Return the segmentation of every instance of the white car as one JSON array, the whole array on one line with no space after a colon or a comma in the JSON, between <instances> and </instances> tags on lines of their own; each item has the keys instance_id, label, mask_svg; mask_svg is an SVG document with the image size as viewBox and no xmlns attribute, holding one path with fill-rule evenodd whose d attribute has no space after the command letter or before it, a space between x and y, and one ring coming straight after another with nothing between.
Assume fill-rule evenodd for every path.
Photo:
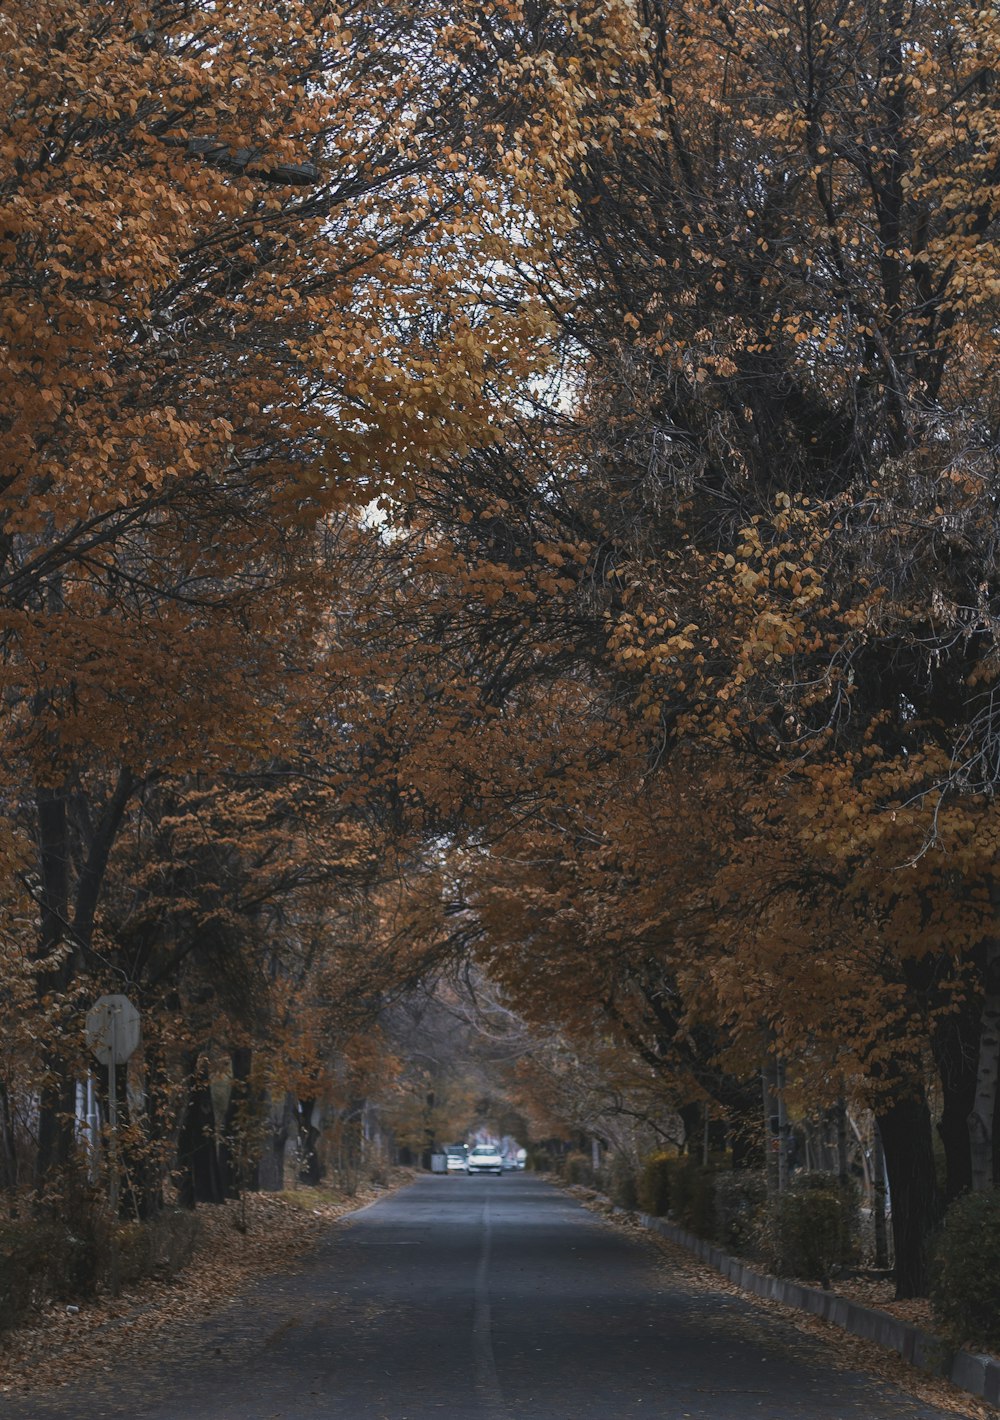
<instances>
[{"instance_id":1,"label":"white car","mask_svg":"<svg viewBox=\"0 0 1000 1420\"><path fill-rule=\"evenodd\" d=\"M466 1172L468 1151L465 1146L453 1146L446 1149L446 1172Z\"/></svg>"},{"instance_id":2,"label":"white car","mask_svg":"<svg viewBox=\"0 0 1000 1420\"><path fill-rule=\"evenodd\" d=\"M496 1146L490 1145L477 1145L470 1150L466 1164L466 1172L470 1174L480 1172L491 1172L497 1174L501 1174L503 1170L503 1161L500 1153Z\"/></svg>"}]
</instances>

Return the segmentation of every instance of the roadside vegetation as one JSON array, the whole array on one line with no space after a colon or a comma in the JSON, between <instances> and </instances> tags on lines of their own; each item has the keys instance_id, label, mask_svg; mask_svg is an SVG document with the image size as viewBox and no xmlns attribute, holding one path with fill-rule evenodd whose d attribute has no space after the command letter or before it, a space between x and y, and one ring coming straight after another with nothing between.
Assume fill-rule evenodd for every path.
<instances>
[{"instance_id":1,"label":"roadside vegetation","mask_svg":"<svg viewBox=\"0 0 1000 1420\"><path fill-rule=\"evenodd\" d=\"M875 1268L892 1271L898 1297L977 1295L980 1261L962 1239L1000 1182L1000 819L998 428L1000 19L972 4L683 0L205 3L200 0L8 0L0 17L0 1090L0 1327L44 1304L180 1266L200 1208L332 1178L347 1195L400 1160L416 1166L487 1118L554 1157L575 1137L623 1196L646 1194L797 1269L824 1274L854 1255L857 1194ZM133 1003L142 1041L110 1071L87 1015L107 995Z\"/></svg>"}]
</instances>

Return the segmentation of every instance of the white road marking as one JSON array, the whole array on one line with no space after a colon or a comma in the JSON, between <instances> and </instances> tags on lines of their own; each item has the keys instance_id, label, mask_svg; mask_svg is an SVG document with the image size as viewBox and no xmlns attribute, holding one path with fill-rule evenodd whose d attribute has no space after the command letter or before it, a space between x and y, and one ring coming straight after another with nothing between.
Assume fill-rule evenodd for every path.
<instances>
[{"instance_id":1,"label":"white road marking","mask_svg":"<svg viewBox=\"0 0 1000 1420\"><path fill-rule=\"evenodd\" d=\"M491 1234L490 1203L487 1198L483 1213L483 1239L475 1281L475 1297L473 1327L473 1346L476 1390L480 1402L491 1415L499 1416L506 1413L493 1352L491 1310L489 1295L489 1269L492 1238Z\"/></svg>"}]
</instances>

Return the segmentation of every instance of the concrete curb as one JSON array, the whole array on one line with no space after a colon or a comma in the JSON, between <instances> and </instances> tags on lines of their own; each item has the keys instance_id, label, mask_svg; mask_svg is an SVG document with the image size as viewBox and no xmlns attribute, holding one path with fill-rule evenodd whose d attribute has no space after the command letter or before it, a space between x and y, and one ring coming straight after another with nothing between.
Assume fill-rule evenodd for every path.
<instances>
[{"instance_id":1,"label":"concrete curb","mask_svg":"<svg viewBox=\"0 0 1000 1420\"><path fill-rule=\"evenodd\" d=\"M990 1356L951 1348L941 1338L880 1311L864 1307L832 1292L760 1273L739 1259L665 1219L640 1213L636 1215L642 1226L687 1249L745 1291L814 1314L848 1332L896 1352L908 1362L928 1372L947 1378L953 1385L994 1405L1000 1405L1000 1361ZM614 1213L628 1212L615 1207Z\"/></svg>"}]
</instances>

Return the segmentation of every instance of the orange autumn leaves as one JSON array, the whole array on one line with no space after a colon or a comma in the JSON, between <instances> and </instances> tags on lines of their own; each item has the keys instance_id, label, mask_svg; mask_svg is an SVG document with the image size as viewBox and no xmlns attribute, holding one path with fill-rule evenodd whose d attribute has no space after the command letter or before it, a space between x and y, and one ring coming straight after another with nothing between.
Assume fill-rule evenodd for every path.
<instances>
[{"instance_id":1,"label":"orange autumn leaves","mask_svg":"<svg viewBox=\"0 0 1000 1420\"><path fill-rule=\"evenodd\" d=\"M151 795L111 856L116 912L138 882L143 924L165 895L220 889L169 823L200 795L201 830L233 854L227 890L239 896L261 857L294 904L281 928L287 970L322 993L323 894L337 877L367 890L380 862L429 860L426 877L484 919L493 966L534 1016L551 1008L574 1033L597 1029L603 1009L687 1077L697 1028L735 1070L773 1026L810 1043L816 1070L859 1068L897 983L896 958L936 940L961 976L979 926L936 858L918 857L934 805L912 799L949 777L954 734L975 724L962 687L993 684L990 439L994 408L993 102L980 74L997 44L992 17L917 7L899 32L883 6L771 10L742 5L441 6L80 4L7 5L0 27L0 450L4 471L0 590L5 743L20 777L8 810L24 819L33 784L95 806L122 761ZM972 882L987 868L991 835L983 806L951 803L936 821ZM196 903L189 921L239 937L248 913ZM283 801L275 780L319 779L323 793ZM426 892L412 930L447 936ZM219 782L234 772L263 778L252 794ZM364 965L330 950L343 982ZM414 969L388 952L382 980ZM304 880L310 854L329 872ZM274 849L259 826L274 811Z\"/></svg>"},{"instance_id":2,"label":"orange autumn leaves","mask_svg":"<svg viewBox=\"0 0 1000 1420\"><path fill-rule=\"evenodd\" d=\"M996 422L994 91L995 16L923 5L898 16L877 5L778 8L645 5L609 67L607 51L566 43L597 116L581 151L562 155L573 220L556 228L556 263L530 266L524 281L551 309L570 371L546 419L532 406L500 466L464 462L457 511L453 472L425 497L438 585L453 591L452 615L437 618L452 659L479 686L498 646L511 647L501 713L505 743L525 748L491 764L476 831L495 853L472 852L462 899L487 922L490 959L527 1010L592 1030L606 1001L632 1003L655 1048L657 1001L677 992L663 1029L689 1042L700 1025L717 1031L708 1046L749 1070L775 1028L813 1054L802 1065L817 1081L843 1069L863 1080L880 1048L915 1061L952 1001L980 990L992 844L989 798L956 791L989 791L996 731L987 691L997 675L991 437ZM936 961L941 995L916 999L911 964ZM496 743L495 723L477 721L483 743ZM447 754L422 771L446 777ZM455 626L475 649L462 661Z\"/></svg>"}]
</instances>

